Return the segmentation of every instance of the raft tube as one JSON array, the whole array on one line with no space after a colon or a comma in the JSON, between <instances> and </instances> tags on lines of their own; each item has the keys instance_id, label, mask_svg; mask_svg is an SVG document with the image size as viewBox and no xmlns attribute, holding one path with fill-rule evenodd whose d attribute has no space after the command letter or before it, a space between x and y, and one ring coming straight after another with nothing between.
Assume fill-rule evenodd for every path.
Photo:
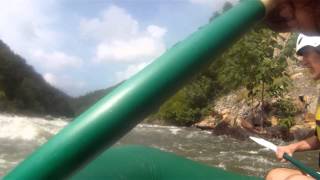
<instances>
[{"instance_id":1,"label":"raft tube","mask_svg":"<svg viewBox=\"0 0 320 180\"><path fill-rule=\"evenodd\" d=\"M176 45L140 72L125 82L77 118L10 172L4 178L4 180L20 179L35 180L55 180L68 178L97 157L116 142L145 118L158 110L161 105L174 94L193 77L211 64L216 56L217 57L244 33L250 29L253 25L264 17L267 10L265 3L258 0L245 0L197 31L185 40Z\"/></svg>"},{"instance_id":2,"label":"raft tube","mask_svg":"<svg viewBox=\"0 0 320 180\"><path fill-rule=\"evenodd\" d=\"M131 146L127 146L112 148L108 150L73 177L70 180L104 180L108 179L113 180L236 180L262 180L261 178L246 176L221 170L221 169L212 167L186 159L182 157L155 149L141 146Z\"/></svg>"}]
</instances>

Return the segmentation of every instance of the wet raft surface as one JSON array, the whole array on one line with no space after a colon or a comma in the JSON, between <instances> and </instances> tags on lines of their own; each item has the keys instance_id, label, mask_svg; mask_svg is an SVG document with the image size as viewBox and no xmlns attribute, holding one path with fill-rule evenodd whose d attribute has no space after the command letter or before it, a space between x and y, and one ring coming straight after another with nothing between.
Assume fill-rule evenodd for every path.
<instances>
[{"instance_id":1,"label":"wet raft surface","mask_svg":"<svg viewBox=\"0 0 320 180\"><path fill-rule=\"evenodd\" d=\"M107 151L83 170L73 177L72 180L82 180L93 179L98 180L102 179L125 180L158 180L179 179L190 180L213 179L236 180L260 180L262 178L245 176L225 171L192 161L176 155L151 148L140 146L124 146L113 148Z\"/></svg>"}]
</instances>

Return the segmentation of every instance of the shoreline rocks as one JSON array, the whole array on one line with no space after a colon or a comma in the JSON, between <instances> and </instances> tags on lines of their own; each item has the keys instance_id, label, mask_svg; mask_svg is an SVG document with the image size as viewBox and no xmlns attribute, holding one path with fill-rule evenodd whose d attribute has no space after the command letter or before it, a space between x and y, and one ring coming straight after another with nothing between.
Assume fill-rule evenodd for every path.
<instances>
[{"instance_id":1,"label":"shoreline rocks","mask_svg":"<svg viewBox=\"0 0 320 180\"><path fill-rule=\"evenodd\" d=\"M266 138L271 138L280 139L284 141L286 141L301 140L311 136L314 135L315 129L309 126L301 126L293 126L290 130L283 126L277 125L278 126L268 127L263 128L248 126L250 127L245 127L241 126L237 127L232 126L226 122L222 121L222 122L214 126L212 125L215 123L208 121L203 121L194 126L202 130L211 130L213 134L214 135L218 136L222 135L226 135L239 140L245 140L250 136L258 136Z\"/></svg>"}]
</instances>

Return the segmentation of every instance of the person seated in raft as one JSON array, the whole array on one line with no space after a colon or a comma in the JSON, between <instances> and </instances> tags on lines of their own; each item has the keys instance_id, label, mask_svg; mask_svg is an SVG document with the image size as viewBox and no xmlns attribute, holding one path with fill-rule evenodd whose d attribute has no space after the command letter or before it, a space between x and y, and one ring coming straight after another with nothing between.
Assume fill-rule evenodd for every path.
<instances>
[{"instance_id":1,"label":"person seated in raft","mask_svg":"<svg viewBox=\"0 0 320 180\"><path fill-rule=\"evenodd\" d=\"M270 11L265 19L265 23L272 29L279 32L290 32L288 31L302 32L309 35L320 35L320 0L272 0L274 7L270 7ZM309 37L302 35L298 38L297 45L297 49L298 55L302 56L302 62L309 67L313 74L313 78L318 79L320 78L320 57L318 41L313 45L305 46L302 43L303 37L311 39L311 41L318 39L320 41L319 37ZM285 152L291 155L297 151L303 151L320 148L319 137L320 131L316 135L302 141L282 147L279 147L276 155L280 160L285 161L282 157ZM310 180L314 178L308 176L297 170L281 168L274 169L269 172L266 177L267 180ZM317 131L319 131L320 127L317 125ZM266 2L270 0L261 0Z\"/></svg>"},{"instance_id":2,"label":"person seated in raft","mask_svg":"<svg viewBox=\"0 0 320 180\"><path fill-rule=\"evenodd\" d=\"M312 75L313 79L318 80L320 79L320 36L307 36L303 34L300 34L297 40L296 51L298 56L302 57L302 64L309 68ZM291 157L294 152L311 150L320 149L320 109L318 104L316 115L316 120L317 124L316 131L315 135L311 137L301 141L285 146L279 146L276 153L276 156L279 160L284 161L283 156L284 153L288 153ZM301 171L292 169L282 168L278 168L270 171L266 176L266 180L312 180L313 178L309 176L302 173Z\"/></svg>"}]
</instances>

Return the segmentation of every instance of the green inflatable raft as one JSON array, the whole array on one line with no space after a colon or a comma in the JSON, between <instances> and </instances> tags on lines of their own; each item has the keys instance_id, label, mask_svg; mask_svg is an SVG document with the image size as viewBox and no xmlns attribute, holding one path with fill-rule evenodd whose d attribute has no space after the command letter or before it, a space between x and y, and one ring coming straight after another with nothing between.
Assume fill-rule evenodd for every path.
<instances>
[{"instance_id":1,"label":"green inflatable raft","mask_svg":"<svg viewBox=\"0 0 320 180\"><path fill-rule=\"evenodd\" d=\"M167 153L156 149L140 146L131 146L125 146L112 148L104 153L73 177L70 180L108 180L106 179L115 180L262 180L261 178L245 176L229 172L192 161L182 157L180 157L171 153Z\"/></svg>"}]
</instances>

